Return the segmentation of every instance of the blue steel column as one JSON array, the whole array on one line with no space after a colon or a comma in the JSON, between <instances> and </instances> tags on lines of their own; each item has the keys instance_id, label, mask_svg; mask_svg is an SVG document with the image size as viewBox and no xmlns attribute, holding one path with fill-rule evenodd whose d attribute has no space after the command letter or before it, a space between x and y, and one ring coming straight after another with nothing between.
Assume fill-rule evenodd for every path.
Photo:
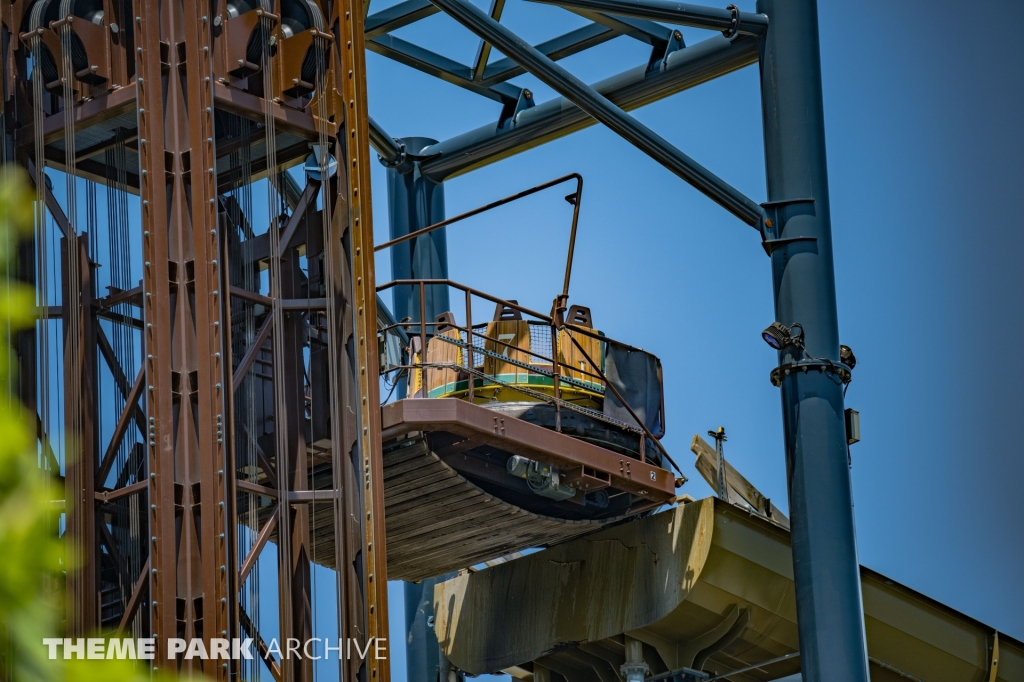
<instances>
[{"instance_id":1,"label":"blue steel column","mask_svg":"<svg viewBox=\"0 0 1024 682\"><path fill-rule=\"evenodd\" d=\"M395 239L442 220L445 216L443 184L429 179L420 173L420 164L424 157L418 156L421 151L438 141L420 137L412 137L399 140L405 147L405 161L388 169L388 187L390 238ZM396 245L390 248L393 279L447 278L448 269L447 262L446 228L441 228L421 237ZM415 286L393 287L393 311L397 321L409 316L414 322L419 322L419 291ZM447 287L430 285L426 290L426 321L432 321L438 314L450 310Z\"/></svg>"},{"instance_id":2,"label":"blue steel column","mask_svg":"<svg viewBox=\"0 0 1024 682\"><path fill-rule=\"evenodd\" d=\"M455 572L435 578L425 579L417 583L404 583L406 635L407 682L448 682L439 678L441 655L440 647L433 628L433 594L435 585L457 575Z\"/></svg>"},{"instance_id":3,"label":"blue steel column","mask_svg":"<svg viewBox=\"0 0 1024 682\"><path fill-rule=\"evenodd\" d=\"M399 141L404 147L404 160L388 168L388 186L390 239L398 238L445 219L443 184L423 176L420 171L421 151L437 140L413 136ZM434 578L415 583L404 583L406 621L406 656L407 682L438 682L439 644L428 622L433 616L432 606ZM391 247L392 279L448 278L446 228L441 228L423 236ZM409 317L414 321L420 321L420 304L418 287L401 286L392 288L395 320ZM426 320L433 320L437 315L450 309L447 287L433 286L426 288ZM405 381L399 385L400 398L405 396Z\"/></svg>"},{"instance_id":4,"label":"blue steel column","mask_svg":"<svg viewBox=\"0 0 1024 682\"><path fill-rule=\"evenodd\" d=\"M776 319L787 326L798 323L803 327L807 353L791 346L780 351L780 365L806 361L809 355L839 363L839 343L826 162L817 12L815 0L757 0L757 11L769 15L769 29L762 43L761 80L769 213L775 224L767 233L768 239L780 239L771 251ZM867 682L869 678L862 601L845 430L842 386L836 374L813 369L783 373L781 383L802 675L806 682Z\"/></svg>"}]
</instances>

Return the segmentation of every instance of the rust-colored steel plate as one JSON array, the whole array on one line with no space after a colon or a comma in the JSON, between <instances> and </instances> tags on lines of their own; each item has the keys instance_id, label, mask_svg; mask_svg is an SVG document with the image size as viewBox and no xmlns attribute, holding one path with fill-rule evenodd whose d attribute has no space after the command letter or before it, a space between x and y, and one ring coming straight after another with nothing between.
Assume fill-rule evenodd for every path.
<instances>
[{"instance_id":1,"label":"rust-colored steel plate","mask_svg":"<svg viewBox=\"0 0 1024 682\"><path fill-rule=\"evenodd\" d=\"M610 476L610 486L657 501L666 501L675 495L675 481L671 472L560 433L454 398L407 399L388 404L382 408L382 432L384 440L413 431L445 431L475 442L562 468L568 468L583 465Z\"/></svg>"}]
</instances>

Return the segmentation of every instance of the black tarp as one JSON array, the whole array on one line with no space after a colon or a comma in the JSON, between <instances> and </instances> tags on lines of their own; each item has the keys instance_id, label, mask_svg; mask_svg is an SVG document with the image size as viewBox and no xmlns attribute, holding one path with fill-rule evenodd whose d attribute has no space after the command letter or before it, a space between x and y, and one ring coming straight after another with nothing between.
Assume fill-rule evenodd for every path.
<instances>
[{"instance_id":1,"label":"black tarp","mask_svg":"<svg viewBox=\"0 0 1024 682\"><path fill-rule=\"evenodd\" d=\"M653 355L644 351L630 348L611 341L605 341L604 370L608 380L615 388L654 436L660 439L664 435L662 374L660 361ZM637 423L618 399L612 390L608 389L605 394L603 414L630 424Z\"/></svg>"}]
</instances>

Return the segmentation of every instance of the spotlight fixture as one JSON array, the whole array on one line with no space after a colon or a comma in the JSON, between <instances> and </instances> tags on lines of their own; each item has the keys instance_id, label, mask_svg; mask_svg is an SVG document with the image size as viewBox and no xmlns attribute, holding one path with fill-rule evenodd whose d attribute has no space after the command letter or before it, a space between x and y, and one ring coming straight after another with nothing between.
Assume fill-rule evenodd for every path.
<instances>
[{"instance_id":1,"label":"spotlight fixture","mask_svg":"<svg viewBox=\"0 0 1024 682\"><path fill-rule=\"evenodd\" d=\"M802 326L797 323L788 327L777 321L774 322L762 332L762 337L768 345L777 350L781 349L788 346L795 346L802 347L803 343L803 331Z\"/></svg>"},{"instance_id":2,"label":"spotlight fixture","mask_svg":"<svg viewBox=\"0 0 1024 682\"><path fill-rule=\"evenodd\" d=\"M852 349L848 346L844 345L840 345L840 361L851 370L855 368L857 361Z\"/></svg>"}]
</instances>

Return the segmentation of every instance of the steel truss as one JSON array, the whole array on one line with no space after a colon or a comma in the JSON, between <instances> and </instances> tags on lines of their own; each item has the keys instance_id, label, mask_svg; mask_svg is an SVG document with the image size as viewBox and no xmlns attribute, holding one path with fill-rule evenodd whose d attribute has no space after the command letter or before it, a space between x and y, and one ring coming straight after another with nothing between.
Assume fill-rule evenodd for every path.
<instances>
[{"instance_id":1,"label":"steel truss","mask_svg":"<svg viewBox=\"0 0 1024 682\"><path fill-rule=\"evenodd\" d=\"M276 538L280 637L304 638L311 631L310 576L314 561L337 568L338 632L344 638L387 637L386 555L375 322L377 318L369 189L370 143L390 170L393 239L443 220L443 181L601 121L758 231L772 266L778 322L803 326L806 346L780 349L782 395L804 678L868 679L845 444L839 354L814 0L759 0L757 14L648 0L544 0L585 17L590 24L534 46L500 24L504 0L484 12L464 0L407 0L377 13L349 0L303 0L310 23L286 34L276 0L99 0L83 15L85 0L13 0L2 5L4 159L26 167L62 237L59 304L42 297L40 326L15 341L23 380L18 391L29 409L48 415L49 384L34 381L46 364L49 324L62 329L64 423L75 446L65 448L66 534L80 561L68 575L68 631L74 636L103 626L166 637L252 636L277 680L311 680L309 661L273 660L241 593L267 543ZM760 66L769 201L759 206L625 112L757 62ZM445 141L393 139L367 115L364 48L500 103L497 122ZM44 177L43 168L109 184L112 173L100 157L114 147L131 157L118 167L117 187L140 197L141 284L98 293L88 233L79 226L72 178L62 204ZM621 35L650 45L649 60L600 83L585 85L556 63ZM393 32L443 10L482 40L472 64L457 63L398 37ZM417 248L444 254L444 232L436 231L392 252L396 280L447 279L445 257L432 270L414 257ZM258 239L233 194L248 181L266 178L287 209L268 208L268 230ZM102 328L110 322L136 331L144 352L139 372L125 371ZM44 220L36 240L19 250L19 276L45 289ZM112 376L123 408L101 443L99 375ZM342 679L387 680L388 662L372 658L339 666ZM542 104L511 80L528 71L562 96ZM178 660L181 670L237 680L235 664ZM282 171L305 158L312 143L319 153L304 188ZM656 22L722 31L722 35L686 47L680 32ZM447 309L440 296L411 313L422 322ZM332 559L320 559L312 540L318 527L330 536ZM270 272L269 287L245 283L245 269ZM40 449L49 453L51 422L40 416ZM254 496L269 503L246 517L242 505ZM136 515L128 536L119 518ZM495 47L507 57L490 62Z\"/></svg>"},{"instance_id":2,"label":"steel truss","mask_svg":"<svg viewBox=\"0 0 1024 682\"><path fill-rule=\"evenodd\" d=\"M812 0L759 0L756 13L652 0L538 0L581 15L593 23L542 44L531 45L499 22L504 2L495 0L487 13L465 0L410 0L367 17L372 36L368 47L397 61L502 103L497 122L441 142L418 138L392 140L379 126L371 125L371 141L389 170L392 241L443 220L443 180L494 162L600 121L757 231L772 262L776 320L786 326L798 323L805 332L805 346L786 346L779 351L780 370L772 381L782 389L802 665L805 679L868 680L868 672L843 413L843 387L851 369L840 363L824 141L816 3ZM757 62L760 67L769 202L757 204L625 112ZM556 62L616 36L630 36L653 46L648 63L588 86ZM388 33L441 10L481 39L475 62L459 65ZM392 250L392 272L398 280L443 280L448 278L445 237L441 230L417 238L412 249ZM418 619L413 621L410 641L426 640L410 649L409 680L421 681L446 665L431 654L433 638ZM510 79L527 71L562 96L539 104L526 89L510 86ZM395 314L429 322L448 308L443 296L407 312L396 294ZM723 34L686 47L680 34L657 22L719 31ZM431 612L416 587L407 591L407 611ZM507 57L488 64L487 55L493 47Z\"/></svg>"},{"instance_id":3,"label":"steel truss","mask_svg":"<svg viewBox=\"0 0 1024 682\"><path fill-rule=\"evenodd\" d=\"M277 542L278 640L311 636L313 542L331 547L331 558L318 560L336 569L337 635L361 644L388 634L377 380L375 309L362 6L344 2L303 3L310 25L287 34L272 7L193 0L155 0L33 3L19 0L2 4L4 65L3 116L6 158L26 167L62 236L60 272L51 276L38 266L38 239L21 247L19 276L37 285L54 278L61 286L58 306L44 298L40 326L18 339L22 400L42 415L54 389L64 396L63 423L49 426L68 435L51 468L65 467L66 537L77 561L67 574L68 636L106 630L155 638L162 653L169 638L201 639L251 637L277 680L312 680L311 660L271 657L242 592L269 540ZM139 285L100 296L95 273L107 261L90 251L90 237L76 218L77 177L110 185L112 172L120 172L118 191L139 195L139 213L131 220L135 243L141 244ZM286 206L259 240L238 210L236 188L265 177ZM241 679L240 661L185 659L154 661L154 669L165 665L219 679ZM128 373L99 320L133 330L141 344L141 368ZM55 383L35 381L52 324L61 328L64 376ZM389 679L388 661L371 656L339 661L341 679ZM311 144L324 153L303 191L283 171L308 155ZM123 405L111 431L100 427L110 397L100 392L99 375L112 376ZM241 42L268 81L226 67ZM245 336L244 319L257 305L268 311L255 338ZM66 196L56 197L44 168L69 175ZM239 273L270 267L270 287L244 282ZM246 39L258 33L276 48L259 55L247 50ZM246 517L245 502L254 499L272 502L272 513ZM113 169L103 156L117 144L131 156ZM238 406L254 407L259 431L248 431ZM248 386L275 397L255 407L245 399ZM241 177L235 157L263 148ZM327 478L312 475L314 458L326 463ZM304 80L289 89L283 79L294 72ZM50 443L41 418L40 439L45 452ZM247 448L258 453L258 461L240 461Z\"/></svg>"}]
</instances>

